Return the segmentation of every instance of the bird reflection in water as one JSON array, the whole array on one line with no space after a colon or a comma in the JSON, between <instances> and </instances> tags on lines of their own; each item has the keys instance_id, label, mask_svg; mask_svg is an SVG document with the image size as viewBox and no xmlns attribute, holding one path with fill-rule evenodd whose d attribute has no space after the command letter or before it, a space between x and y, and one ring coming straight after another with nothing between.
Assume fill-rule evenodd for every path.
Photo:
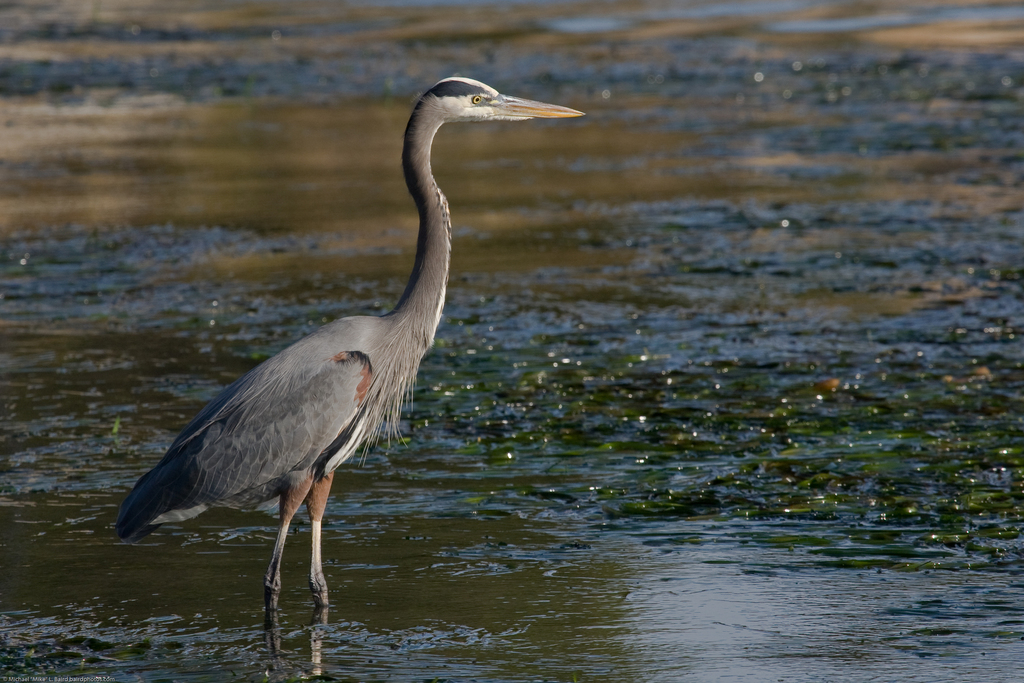
<instances>
[{"instance_id":1,"label":"bird reflection in water","mask_svg":"<svg viewBox=\"0 0 1024 683\"><path fill-rule=\"evenodd\" d=\"M310 666L309 675L318 676L323 674L322 655L324 626L328 624L329 606L314 606L309 628L310 646ZM266 609L265 613L264 626L264 641L270 660L272 670L288 670L289 666L284 658L278 610Z\"/></svg>"}]
</instances>

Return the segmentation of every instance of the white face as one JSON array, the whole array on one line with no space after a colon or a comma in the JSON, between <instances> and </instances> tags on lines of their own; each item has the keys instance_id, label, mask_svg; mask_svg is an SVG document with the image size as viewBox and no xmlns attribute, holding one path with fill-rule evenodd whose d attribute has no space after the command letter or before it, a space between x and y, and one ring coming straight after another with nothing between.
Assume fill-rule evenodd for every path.
<instances>
[{"instance_id":1,"label":"white face","mask_svg":"<svg viewBox=\"0 0 1024 683\"><path fill-rule=\"evenodd\" d=\"M560 118L582 116L581 112L562 107L504 95L487 85L471 79L459 77L454 77L438 82L442 83L454 81L472 86L473 92L459 96L427 97L422 103L432 107L442 122L471 121L521 121L533 118Z\"/></svg>"},{"instance_id":2,"label":"white face","mask_svg":"<svg viewBox=\"0 0 1024 683\"><path fill-rule=\"evenodd\" d=\"M443 112L445 120L449 122L466 121L497 120L522 120L530 117L515 116L501 110L501 106L506 98L489 86L481 82L471 79L459 77L452 77L439 82L457 81L479 88L482 92L456 97L447 97L437 98L435 106L439 107Z\"/></svg>"}]
</instances>

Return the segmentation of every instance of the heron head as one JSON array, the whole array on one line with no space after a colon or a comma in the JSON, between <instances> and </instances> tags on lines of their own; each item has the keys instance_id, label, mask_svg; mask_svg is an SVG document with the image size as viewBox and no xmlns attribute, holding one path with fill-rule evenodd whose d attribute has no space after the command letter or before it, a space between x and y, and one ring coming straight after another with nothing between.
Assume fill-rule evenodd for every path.
<instances>
[{"instance_id":1,"label":"heron head","mask_svg":"<svg viewBox=\"0 0 1024 683\"><path fill-rule=\"evenodd\" d=\"M503 95L490 86L475 80L459 77L451 77L439 81L420 98L420 105L434 108L445 122L468 121L492 121L496 120L519 121L534 118L562 118L583 116L583 113L569 108Z\"/></svg>"}]
</instances>

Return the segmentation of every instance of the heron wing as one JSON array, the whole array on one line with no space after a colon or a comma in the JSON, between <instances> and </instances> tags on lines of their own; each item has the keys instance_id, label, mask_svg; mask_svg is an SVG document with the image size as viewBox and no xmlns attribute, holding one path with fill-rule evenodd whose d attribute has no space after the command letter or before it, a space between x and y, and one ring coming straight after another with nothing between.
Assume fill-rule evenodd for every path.
<instances>
[{"instance_id":1,"label":"heron wing","mask_svg":"<svg viewBox=\"0 0 1024 683\"><path fill-rule=\"evenodd\" d=\"M178 436L158 465L140 479L122 506L116 529L121 537L132 541L155 528L151 522L171 511L196 510L189 517L216 503L243 505L256 504L277 495L291 473L308 472L325 452L333 453L341 446L334 442L356 416L373 372L368 356L358 351L346 351L327 356L323 345L303 340L252 370L223 391L201 411Z\"/></svg>"}]
</instances>

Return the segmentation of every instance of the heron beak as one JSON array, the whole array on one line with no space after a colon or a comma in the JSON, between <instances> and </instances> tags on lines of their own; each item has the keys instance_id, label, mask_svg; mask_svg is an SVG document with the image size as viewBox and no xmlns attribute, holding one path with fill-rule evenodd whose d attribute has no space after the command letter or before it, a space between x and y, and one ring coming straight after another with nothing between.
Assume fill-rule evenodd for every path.
<instances>
[{"instance_id":1,"label":"heron beak","mask_svg":"<svg viewBox=\"0 0 1024 683\"><path fill-rule=\"evenodd\" d=\"M502 115L518 118L566 118L583 116L584 113L567 107L507 96L501 96L501 100L494 108Z\"/></svg>"}]
</instances>

